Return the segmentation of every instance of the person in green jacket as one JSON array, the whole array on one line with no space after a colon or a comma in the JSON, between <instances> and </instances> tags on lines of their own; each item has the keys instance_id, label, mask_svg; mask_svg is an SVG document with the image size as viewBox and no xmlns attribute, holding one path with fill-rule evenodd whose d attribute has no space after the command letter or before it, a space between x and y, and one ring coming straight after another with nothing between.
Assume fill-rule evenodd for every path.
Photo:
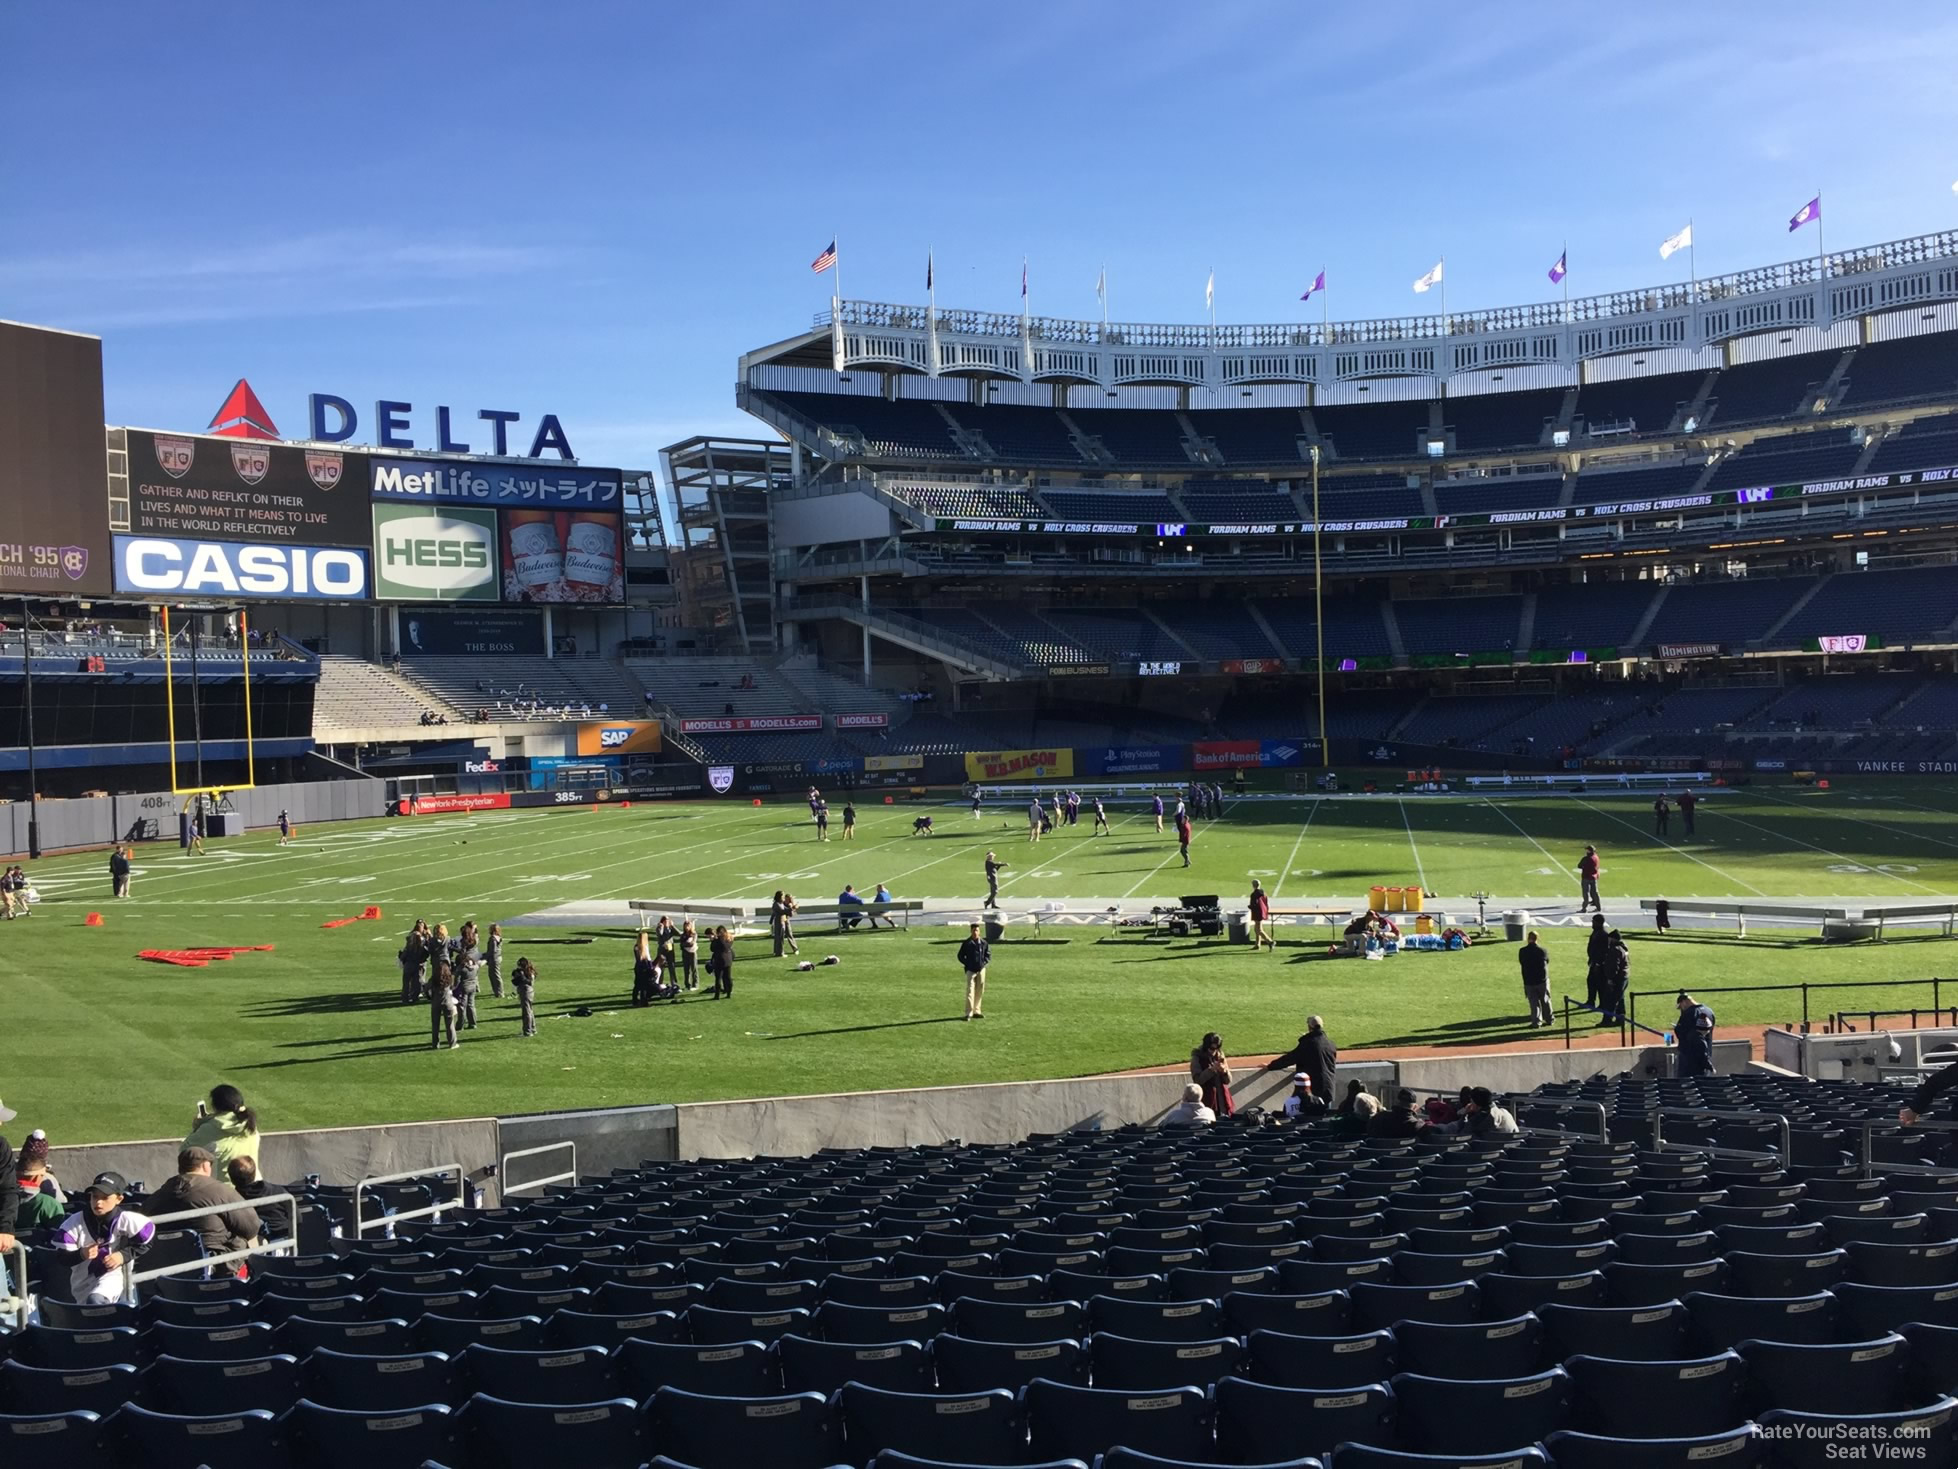
<instances>
[{"instance_id":1,"label":"person in green jacket","mask_svg":"<svg viewBox=\"0 0 1958 1469\"><path fill-rule=\"evenodd\" d=\"M201 1147L214 1154L221 1173L235 1157L249 1157L257 1164L259 1151L258 1119L237 1087L221 1083L211 1090L208 1106L199 1103L196 1125L182 1143L183 1148Z\"/></svg>"},{"instance_id":2,"label":"person in green jacket","mask_svg":"<svg viewBox=\"0 0 1958 1469\"><path fill-rule=\"evenodd\" d=\"M16 1169L19 1198L16 1231L23 1234L48 1226L58 1225L68 1212L47 1168L49 1147L44 1134L36 1132L24 1142L18 1154Z\"/></svg>"}]
</instances>

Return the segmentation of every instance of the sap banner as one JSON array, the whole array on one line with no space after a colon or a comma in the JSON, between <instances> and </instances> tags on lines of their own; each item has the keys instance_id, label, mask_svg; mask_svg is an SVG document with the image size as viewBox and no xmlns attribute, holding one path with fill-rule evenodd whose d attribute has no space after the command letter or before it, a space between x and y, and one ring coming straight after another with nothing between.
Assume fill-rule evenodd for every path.
<instances>
[{"instance_id":1,"label":"sap banner","mask_svg":"<svg viewBox=\"0 0 1958 1469\"><path fill-rule=\"evenodd\" d=\"M501 600L497 562L498 532L496 511L487 509L410 504L376 503L371 507L376 598L382 600L444 602L495 602Z\"/></svg>"},{"instance_id":2,"label":"sap banner","mask_svg":"<svg viewBox=\"0 0 1958 1469\"><path fill-rule=\"evenodd\" d=\"M279 600L358 601L368 596L368 558L365 549L178 539L152 536L117 535L113 539L116 590L152 600L203 597L242 597Z\"/></svg>"},{"instance_id":3,"label":"sap banner","mask_svg":"<svg viewBox=\"0 0 1958 1469\"><path fill-rule=\"evenodd\" d=\"M1073 749L1046 749L967 753L963 758L969 780L992 783L1006 780L1071 778L1074 774Z\"/></svg>"},{"instance_id":4,"label":"sap banner","mask_svg":"<svg viewBox=\"0 0 1958 1469\"><path fill-rule=\"evenodd\" d=\"M576 732L576 750L578 755L657 754L662 751L662 731L658 721L615 720L580 724Z\"/></svg>"}]
</instances>

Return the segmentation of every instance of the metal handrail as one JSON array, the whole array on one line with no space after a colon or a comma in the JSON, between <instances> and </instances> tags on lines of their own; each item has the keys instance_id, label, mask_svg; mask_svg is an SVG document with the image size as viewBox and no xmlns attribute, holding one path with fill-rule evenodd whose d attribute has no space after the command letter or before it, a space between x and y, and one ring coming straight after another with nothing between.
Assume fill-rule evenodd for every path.
<instances>
[{"instance_id":1,"label":"metal handrail","mask_svg":"<svg viewBox=\"0 0 1958 1469\"><path fill-rule=\"evenodd\" d=\"M1604 1104L1580 1098L1561 1100L1549 1097L1540 1097L1529 1103L1519 1103L1519 1108L1531 1105L1540 1108L1582 1108L1595 1111L1597 1115L1596 1141L1610 1144L1609 1113ZM1573 1132L1568 1129L1530 1126L1524 1129L1532 1133L1548 1133L1561 1136L1584 1137L1588 1134ZM1519 1114L1519 1126L1522 1120Z\"/></svg>"},{"instance_id":2,"label":"metal handrail","mask_svg":"<svg viewBox=\"0 0 1958 1469\"><path fill-rule=\"evenodd\" d=\"M499 1167L499 1197L506 1201L512 1193L534 1189L540 1189L554 1183L569 1181L573 1183L577 1182L576 1147L574 1141L567 1140L503 1153ZM512 1160L556 1151L561 1149L570 1150L570 1165L568 1171L552 1174L519 1184L509 1182L509 1166Z\"/></svg>"},{"instance_id":3,"label":"metal handrail","mask_svg":"<svg viewBox=\"0 0 1958 1469\"><path fill-rule=\"evenodd\" d=\"M456 1179L456 1198L450 1202L438 1202L424 1207L384 1216L373 1223L386 1226L415 1219L435 1216L447 1209L460 1209L467 1206L466 1172L459 1163L448 1163L390 1174L364 1177L354 1186L354 1235L357 1240L363 1237L368 1224L361 1207L363 1191L370 1187L388 1183L419 1181L434 1175L454 1174Z\"/></svg>"},{"instance_id":4,"label":"metal handrail","mask_svg":"<svg viewBox=\"0 0 1958 1469\"><path fill-rule=\"evenodd\" d=\"M28 1272L29 1266L29 1257L26 1243L16 1236L14 1249L10 1259L0 1264L0 1270L6 1270L10 1282L6 1294L13 1302L16 1316L15 1329L23 1329L29 1324L30 1310ZM11 1289L11 1275L16 1268L18 1273L18 1290Z\"/></svg>"},{"instance_id":5,"label":"metal handrail","mask_svg":"<svg viewBox=\"0 0 1958 1469\"><path fill-rule=\"evenodd\" d=\"M241 1207L256 1210L259 1205L287 1203L292 1233L279 1239L266 1238L242 1248L148 1270L137 1270L134 1261L125 1273L123 1301L133 1301L136 1285L147 1280L197 1272L263 1254L284 1254L296 1252L299 1199L291 1193L276 1193L254 1199L220 1203L166 1214L144 1216L153 1228L210 1216L234 1212Z\"/></svg>"},{"instance_id":6,"label":"metal handrail","mask_svg":"<svg viewBox=\"0 0 1958 1469\"><path fill-rule=\"evenodd\" d=\"M1874 1176L1874 1162L1872 1156L1872 1142L1875 1134L1880 1128L1898 1132L1925 1131L1958 1132L1958 1122L1940 1122L1921 1119L1907 1125L1898 1120L1887 1119L1864 1119L1861 1124L1858 1152L1858 1169L1865 1178ZM1886 1172L1900 1172L1941 1173L1951 1171L1949 1166L1887 1163L1883 1166Z\"/></svg>"},{"instance_id":7,"label":"metal handrail","mask_svg":"<svg viewBox=\"0 0 1958 1469\"><path fill-rule=\"evenodd\" d=\"M1662 1106L1652 1110L1652 1146L1654 1151L1665 1151L1661 1120L1667 1116L1741 1121L1759 1123L1765 1119L1779 1123L1780 1137L1779 1155L1785 1164L1792 1158L1790 1121L1786 1115L1773 1113L1707 1109L1687 1106L1670 1107ZM1693 1150L1717 1154L1757 1155L1753 1150L1720 1148L1692 1143Z\"/></svg>"}]
</instances>

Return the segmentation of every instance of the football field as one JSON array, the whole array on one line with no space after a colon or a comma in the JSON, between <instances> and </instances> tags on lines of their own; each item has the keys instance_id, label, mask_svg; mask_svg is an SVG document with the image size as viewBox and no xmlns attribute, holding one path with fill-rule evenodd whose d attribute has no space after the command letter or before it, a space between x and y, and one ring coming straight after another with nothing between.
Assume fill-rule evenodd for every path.
<instances>
[{"instance_id":1,"label":"football field","mask_svg":"<svg viewBox=\"0 0 1958 1469\"><path fill-rule=\"evenodd\" d=\"M282 848L271 831L214 843L203 857L158 846L139 850L132 898L112 901L102 852L50 858L29 868L42 899L33 918L0 926L0 981L13 1045L0 1098L58 1142L182 1135L195 1102L217 1079L237 1083L272 1128L1072 1075L1180 1061L1205 1029L1219 1029L1234 1055L1282 1051L1317 1010L1342 1046L1494 1044L1527 1036L1512 947L1498 940L1458 954L1404 954L1383 964L1326 960L1327 928L1284 927L1281 953L1090 927L1010 925L994 956L985 1021L964 1024L956 946L985 889L980 863L989 847L1008 863L1000 894L1012 909L1050 901L1137 911L1202 892L1237 907L1255 876L1283 907L1365 903L1370 886L1424 886L1433 908L1473 925L1476 890L1537 913L1553 958L1553 993L1583 992L1582 927L1568 925L1584 843L1598 844L1612 917L1634 938L1634 989L1923 978L1938 973L1953 945L1941 939L1827 947L1783 931L1650 937L1637 897L1923 899L1958 892L1958 791L1939 784L1871 782L1824 791L1780 785L1708 793L1694 834L1653 835L1649 794L1227 799L1221 819L1198 823L1190 870L1138 804L1111 805L1112 833L1093 837L1088 819L1029 845L1023 805L995 802L977 819L959 799L888 806L866 794L855 841L842 841L838 792L829 842L819 844L801 801L664 804L428 817L321 827ZM807 974L771 957L764 924L739 941L734 999L630 1008L631 929L617 906L630 898L761 901L784 886L806 903L832 901L847 882L868 895L880 883L935 910L908 930L838 933L820 918L801 924L803 958L842 960ZM396 949L414 918L459 924L505 924L506 973L526 953L539 969L540 1036L520 1038L514 1001L481 995L481 1024L456 1051L431 1052L426 1007L401 1007ZM1775 1023L1798 1014L1785 995L1726 994L1715 1002L1722 1025ZM138 950L273 944L199 970L144 961ZM614 908L619 918L517 922L570 903ZM1917 995L1879 990L1843 995L1842 1006L1898 1008ZM911 836L913 817L929 812L937 834ZM323 928L374 905L383 918Z\"/></svg>"}]
</instances>

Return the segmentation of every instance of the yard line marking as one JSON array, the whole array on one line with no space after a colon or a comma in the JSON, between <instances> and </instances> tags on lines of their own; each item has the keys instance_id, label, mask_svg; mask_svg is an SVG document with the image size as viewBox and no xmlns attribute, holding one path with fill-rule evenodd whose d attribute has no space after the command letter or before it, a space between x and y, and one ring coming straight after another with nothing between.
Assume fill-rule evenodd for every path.
<instances>
[{"instance_id":1,"label":"yard line marking","mask_svg":"<svg viewBox=\"0 0 1958 1469\"><path fill-rule=\"evenodd\" d=\"M1398 799L1397 803L1410 846L1417 868L1417 876L1423 890L1428 888L1418 846L1415 840L1407 813L1404 799Z\"/></svg>"},{"instance_id":2,"label":"yard line marking","mask_svg":"<svg viewBox=\"0 0 1958 1469\"><path fill-rule=\"evenodd\" d=\"M1323 802L1314 802L1310 808L1305 822L1302 826L1292 849L1286 860L1285 866L1272 890L1271 897L1275 902L1285 881L1289 877L1294 862L1305 837Z\"/></svg>"},{"instance_id":3,"label":"yard line marking","mask_svg":"<svg viewBox=\"0 0 1958 1469\"><path fill-rule=\"evenodd\" d=\"M1135 892L1151 880L1175 857L1180 856L1180 848L1174 850L1122 895L1123 900L1133 896ZM1214 826L1219 818L1210 818L1204 824L1204 831ZM1239 802L1233 801L1226 805L1226 812Z\"/></svg>"},{"instance_id":4,"label":"yard line marking","mask_svg":"<svg viewBox=\"0 0 1958 1469\"><path fill-rule=\"evenodd\" d=\"M1553 856L1545 847L1515 821L1507 811L1490 799L1485 798L1485 803L1502 816L1518 833L1523 835L1542 855L1567 874L1575 878L1576 874L1572 869Z\"/></svg>"},{"instance_id":5,"label":"yard line marking","mask_svg":"<svg viewBox=\"0 0 1958 1469\"><path fill-rule=\"evenodd\" d=\"M1904 828L1900 828L1854 815L1846 811L1832 810L1828 814L1881 830L1947 846L1958 848L1957 842ZM1802 803L1771 795L1766 792L1755 792L1758 796L1803 810ZM1917 808L1927 810L1935 810L1935 808Z\"/></svg>"},{"instance_id":6,"label":"yard line marking","mask_svg":"<svg viewBox=\"0 0 1958 1469\"><path fill-rule=\"evenodd\" d=\"M1757 887L1650 833L1645 832L1643 828L1579 798L1576 803L1627 828L1649 841L1706 868L1730 882L1738 884L1758 896L1765 898L1772 896Z\"/></svg>"},{"instance_id":7,"label":"yard line marking","mask_svg":"<svg viewBox=\"0 0 1958 1469\"><path fill-rule=\"evenodd\" d=\"M1872 865L1859 862L1843 854L1807 841L1791 834L1778 833L1771 828L1747 820L1728 811L1723 813L1725 819L1751 827L1776 840L1796 844L1856 867L1866 867ZM1934 895L1941 895L1939 889L1896 874L1881 874ZM1874 896L1882 896L1880 891Z\"/></svg>"}]
</instances>

